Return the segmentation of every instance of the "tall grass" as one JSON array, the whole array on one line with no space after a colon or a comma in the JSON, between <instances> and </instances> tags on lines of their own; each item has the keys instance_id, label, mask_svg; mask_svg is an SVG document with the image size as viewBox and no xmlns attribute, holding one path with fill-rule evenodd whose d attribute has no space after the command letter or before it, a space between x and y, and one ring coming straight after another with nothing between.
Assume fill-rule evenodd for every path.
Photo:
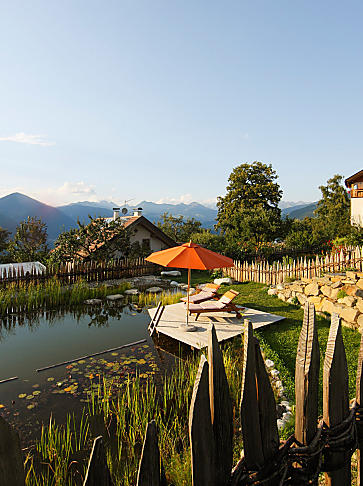
<instances>
[{"instance_id":1,"label":"tall grass","mask_svg":"<svg viewBox=\"0 0 363 486\"><path fill-rule=\"evenodd\" d=\"M185 293L180 291L174 291L176 292L169 291L165 291L160 293L145 293L143 292L135 296L135 300L139 306L146 307L157 304L160 302L164 305L168 305L178 303L182 297L185 297Z\"/></svg>"},{"instance_id":2,"label":"tall grass","mask_svg":"<svg viewBox=\"0 0 363 486\"><path fill-rule=\"evenodd\" d=\"M130 288L130 284L125 282L111 288L105 285L102 285L95 288L90 288L88 284L82 279L70 286L65 286L55 277L48 280L44 283L36 284L31 282L28 286L21 282L19 285L12 284L5 288L0 288L0 315L4 316L10 313L23 313L41 309L46 310L62 306L68 306L83 303L85 299L98 298L103 298L112 293L123 293L126 289Z\"/></svg>"},{"instance_id":3,"label":"tall grass","mask_svg":"<svg viewBox=\"0 0 363 486\"><path fill-rule=\"evenodd\" d=\"M184 361L179 359L175 368L169 373L155 379L155 374L146 379L142 376L129 377L122 383L104 377L96 384L91 384L86 412L77 430L74 421L69 419L64 427L56 426L52 421L49 426L42 429L41 437L36 446L36 453L30 454L27 460L27 477L26 486L39 486L64 484L68 486L81 484L90 448L90 438L101 434L104 438L108 463L115 485L131 486L135 484L145 431L148 422L154 418L158 427L159 445L168 482L177 486L190 486L191 482L190 449L188 433L188 416L191 397L200 357L200 353ZM241 362L242 358L241 341L239 343L226 347L223 352L225 367L235 411L235 446L235 461L240 457L241 441L238 406L241 383ZM72 462L76 451L84 453L78 464ZM41 469L38 462L44 463Z\"/></svg>"}]
</instances>

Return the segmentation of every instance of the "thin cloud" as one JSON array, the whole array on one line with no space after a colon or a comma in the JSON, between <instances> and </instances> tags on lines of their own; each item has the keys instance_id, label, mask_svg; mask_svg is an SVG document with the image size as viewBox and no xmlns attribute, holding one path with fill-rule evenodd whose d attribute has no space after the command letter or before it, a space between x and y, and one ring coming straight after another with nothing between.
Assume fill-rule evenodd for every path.
<instances>
[{"instance_id":1,"label":"thin cloud","mask_svg":"<svg viewBox=\"0 0 363 486\"><path fill-rule=\"evenodd\" d=\"M73 183L69 182L66 182L60 187L56 190L58 193L65 194L71 194L82 195L80 194L95 195L96 193L95 186L86 184L82 181Z\"/></svg>"},{"instance_id":2,"label":"thin cloud","mask_svg":"<svg viewBox=\"0 0 363 486\"><path fill-rule=\"evenodd\" d=\"M46 140L46 136L42 135L37 135L27 134L23 132L20 132L10 136L4 137L0 137L0 141L8 141L12 142L28 144L32 145L49 146L54 146L56 142L51 142Z\"/></svg>"}]
</instances>

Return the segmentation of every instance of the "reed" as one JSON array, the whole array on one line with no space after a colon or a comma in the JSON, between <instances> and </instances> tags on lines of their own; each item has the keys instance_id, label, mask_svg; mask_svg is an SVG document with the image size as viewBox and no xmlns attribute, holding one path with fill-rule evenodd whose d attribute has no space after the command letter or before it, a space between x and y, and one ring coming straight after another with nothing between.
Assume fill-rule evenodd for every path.
<instances>
[{"instance_id":1,"label":"reed","mask_svg":"<svg viewBox=\"0 0 363 486\"><path fill-rule=\"evenodd\" d=\"M43 427L40 438L33 453L26 460L27 477L26 486L39 486L64 484L68 486L81 485L90 448L90 437L102 434L104 439L108 464L115 484L129 486L136 484L137 471L146 427L150 420L155 419L158 428L159 444L168 482L177 486L186 486L191 484L190 450L188 432L188 414L200 353L185 360L178 360L174 369L163 376L150 375L147 379L139 375L128 377L123 383L104 377L96 383L90 381L89 397L87 406L81 422L77 425L74 419L68 418L66 426L56 426L51 419L49 427ZM238 407L241 379L241 340L238 344L225 346L223 355L234 407ZM238 413L235 413L235 450L240 451L241 437L239 432ZM77 464L73 462L78 451ZM39 462L44 464L39 468Z\"/></svg>"},{"instance_id":2,"label":"reed","mask_svg":"<svg viewBox=\"0 0 363 486\"><path fill-rule=\"evenodd\" d=\"M112 293L121 293L130 288L130 284L126 282L120 284L114 287L109 287L105 285L101 285L95 288L91 288L84 280L80 279L74 284L69 286L64 286L56 277L39 284L32 283L26 284L21 282L18 284L12 284L5 288L0 288L0 316L5 316L11 313L19 314L32 312L40 309L45 310L50 310L58 307L71 306L83 303L85 299L98 298L103 298Z\"/></svg>"},{"instance_id":3,"label":"reed","mask_svg":"<svg viewBox=\"0 0 363 486\"><path fill-rule=\"evenodd\" d=\"M178 291L172 292L174 291L166 291L159 293L145 293L143 292L137 295L135 300L139 306L146 307L156 305L160 302L164 305L168 305L178 303L182 297L185 297L185 293Z\"/></svg>"}]
</instances>

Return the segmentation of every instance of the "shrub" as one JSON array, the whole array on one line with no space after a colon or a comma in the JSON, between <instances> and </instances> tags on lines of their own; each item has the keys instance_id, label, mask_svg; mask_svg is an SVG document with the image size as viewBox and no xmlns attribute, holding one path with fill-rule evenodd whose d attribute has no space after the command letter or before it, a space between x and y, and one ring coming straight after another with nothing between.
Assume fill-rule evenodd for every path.
<instances>
[{"instance_id":1,"label":"shrub","mask_svg":"<svg viewBox=\"0 0 363 486\"><path fill-rule=\"evenodd\" d=\"M337 295L337 299L341 299L347 296L348 295L345 290L341 289L341 291L340 289Z\"/></svg>"}]
</instances>

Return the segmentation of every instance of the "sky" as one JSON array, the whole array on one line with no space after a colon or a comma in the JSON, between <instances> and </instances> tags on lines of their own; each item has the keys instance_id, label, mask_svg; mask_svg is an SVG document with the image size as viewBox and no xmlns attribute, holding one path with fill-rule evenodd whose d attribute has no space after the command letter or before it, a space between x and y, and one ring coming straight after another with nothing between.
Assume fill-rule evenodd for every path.
<instances>
[{"instance_id":1,"label":"sky","mask_svg":"<svg viewBox=\"0 0 363 486\"><path fill-rule=\"evenodd\" d=\"M234 167L257 160L272 165L278 174L284 201L314 201L320 198L319 187L336 173L348 177L362 168L363 94L362 32L363 3L358 1L224 0L107 0L103 2L90 0L36 1L0 0L0 197L16 190L53 205L88 200L178 202L198 201L208 205L225 193L228 177Z\"/></svg>"}]
</instances>

